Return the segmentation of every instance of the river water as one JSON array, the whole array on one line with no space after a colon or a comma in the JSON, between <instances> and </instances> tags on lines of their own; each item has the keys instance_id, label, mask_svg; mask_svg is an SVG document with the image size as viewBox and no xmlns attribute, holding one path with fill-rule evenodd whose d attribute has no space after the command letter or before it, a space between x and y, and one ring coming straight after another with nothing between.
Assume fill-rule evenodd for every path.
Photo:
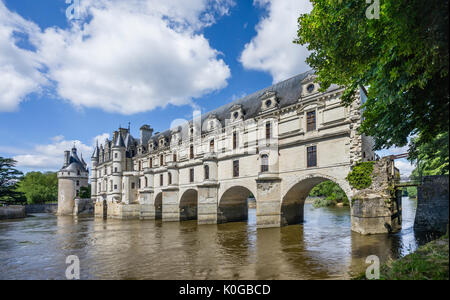
<instances>
[{"instance_id":1,"label":"river water","mask_svg":"<svg viewBox=\"0 0 450 300\"><path fill-rule=\"evenodd\" d=\"M25 219L0 221L0 279L65 279L66 256L77 255L80 261L80 279L344 279L363 271L368 266L365 262L367 255L377 255L382 262L405 255L415 250L419 243L412 230L417 202L403 197L403 228L401 232L391 235L362 236L350 231L350 217L348 208L313 208L311 204L305 204L305 222L301 225L256 230L255 210L250 208L248 222L198 226L195 221L176 223L163 223L159 221L139 221L103 220L90 217L58 217L48 214L39 214Z\"/></svg>"}]
</instances>

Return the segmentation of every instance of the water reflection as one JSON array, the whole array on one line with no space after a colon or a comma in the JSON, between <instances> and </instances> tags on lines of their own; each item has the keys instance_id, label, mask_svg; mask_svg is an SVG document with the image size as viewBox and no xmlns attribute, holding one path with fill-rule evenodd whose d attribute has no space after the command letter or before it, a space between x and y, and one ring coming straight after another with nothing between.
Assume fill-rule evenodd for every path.
<instances>
[{"instance_id":1,"label":"water reflection","mask_svg":"<svg viewBox=\"0 0 450 300\"><path fill-rule=\"evenodd\" d=\"M248 223L242 222L217 225L197 225L196 220L179 223L163 223L159 221L123 221L110 219L106 220L89 218L57 217L45 214L38 214L34 217L21 220L0 221L0 279L65 279L65 260L68 255L77 255L81 260L81 279L340 279L365 270L365 258L370 255L378 255L382 261L401 256L415 250L418 244L413 228L416 202L403 198L403 228L401 232L393 235L362 236L350 231L350 218L348 208L327 208L315 209L309 204L305 204L305 224L257 231L255 209L250 209Z\"/></svg>"}]
</instances>

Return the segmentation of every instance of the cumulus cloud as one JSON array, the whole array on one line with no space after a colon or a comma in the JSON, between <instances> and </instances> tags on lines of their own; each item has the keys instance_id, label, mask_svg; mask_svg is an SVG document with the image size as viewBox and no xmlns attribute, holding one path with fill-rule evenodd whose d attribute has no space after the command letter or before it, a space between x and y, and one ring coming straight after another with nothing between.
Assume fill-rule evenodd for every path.
<instances>
[{"instance_id":1,"label":"cumulus cloud","mask_svg":"<svg viewBox=\"0 0 450 300\"><path fill-rule=\"evenodd\" d=\"M28 94L41 91L41 86L47 82L45 76L38 71L42 66L36 54L32 51L16 46L20 43L26 41L30 34L38 34L39 28L35 25L25 20L16 14L12 13L7 9L2 1L0 1L0 111L12 111L16 110L19 104Z\"/></svg>"},{"instance_id":2,"label":"cumulus cloud","mask_svg":"<svg viewBox=\"0 0 450 300\"><path fill-rule=\"evenodd\" d=\"M56 136L50 139L52 143L36 145L31 149L27 150L22 149L18 155L12 156L17 162L17 168L25 169L48 171L55 171L60 169L63 165L64 151L69 150L75 145L79 156L82 156L86 163L90 164L90 157L93 151L94 144L97 139L103 142L105 138L109 137L109 134L105 133L92 138L92 144L86 144L78 140L67 140L62 136ZM103 137L103 141L99 139Z\"/></svg>"},{"instance_id":3,"label":"cumulus cloud","mask_svg":"<svg viewBox=\"0 0 450 300\"><path fill-rule=\"evenodd\" d=\"M397 160L395 161L395 165L399 170L402 178L408 178L411 174L414 169L415 169L415 165L413 165L408 161L405 159L401 159L403 160Z\"/></svg>"},{"instance_id":4,"label":"cumulus cloud","mask_svg":"<svg viewBox=\"0 0 450 300\"><path fill-rule=\"evenodd\" d=\"M229 13L229 8L235 3L230 0L202 0L180 1L134 0L128 1L108 0L85 0L81 2L81 19L74 21L68 29L54 27L31 31L33 43L37 50L33 53L46 68L46 74L53 84L58 96L78 107L100 108L108 112L131 114L147 111L170 104L177 105L189 104L193 99L215 90L225 87L230 76L230 69L220 57L220 53L211 46L200 30L215 23L216 18ZM14 95L15 99L22 98L31 91L39 87L40 82L34 78L25 84L20 95ZM17 14L11 13L3 6L8 13L8 17L20 18ZM30 68L36 73L39 67L30 63ZM27 26L36 27L32 22L26 21Z\"/></svg>"},{"instance_id":5,"label":"cumulus cloud","mask_svg":"<svg viewBox=\"0 0 450 300\"><path fill-rule=\"evenodd\" d=\"M262 7L267 10L267 16L263 17L257 25L256 28L257 35L246 45L240 57L240 61L245 68L255 70L269 72L272 77L274 82L278 82L310 69L305 60L309 53L306 47L295 44L293 42L297 35L297 20L301 13L309 13L313 5L307 0L255 0L254 4Z\"/></svg>"}]
</instances>

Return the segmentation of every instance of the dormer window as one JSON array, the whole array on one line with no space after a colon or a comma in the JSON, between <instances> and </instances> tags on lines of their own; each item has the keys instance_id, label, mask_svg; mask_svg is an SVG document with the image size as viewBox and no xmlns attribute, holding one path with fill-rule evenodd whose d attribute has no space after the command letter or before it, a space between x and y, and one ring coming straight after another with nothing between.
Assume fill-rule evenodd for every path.
<instances>
[{"instance_id":1,"label":"dormer window","mask_svg":"<svg viewBox=\"0 0 450 300\"><path fill-rule=\"evenodd\" d=\"M239 117L239 113L238 112L234 112L233 116L235 120L236 119Z\"/></svg>"},{"instance_id":2,"label":"dormer window","mask_svg":"<svg viewBox=\"0 0 450 300\"><path fill-rule=\"evenodd\" d=\"M243 110L242 105L233 105L230 109L230 118L232 122L235 122L241 120L245 114L245 113Z\"/></svg>"},{"instance_id":3,"label":"dormer window","mask_svg":"<svg viewBox=\"0 0 450 300\"><path fill-rule=\"evenodd\" d=\"M277 99L276 92L271 91L267 91L260 97L261 105L261 110L263 111L275 108L276 107L278 103Z\"/></svg>"},{"instance_id":4,"label":"dormer window","mask_svg":"<svg viewBox=\"0 0 450 300\"><path fill-rule=\"evenodd\" d=\"M308 93L312 93L314 91L315 87L315 85L313 84L309 84L307 87L307 89Z\"/></svg>"}]
</instances>

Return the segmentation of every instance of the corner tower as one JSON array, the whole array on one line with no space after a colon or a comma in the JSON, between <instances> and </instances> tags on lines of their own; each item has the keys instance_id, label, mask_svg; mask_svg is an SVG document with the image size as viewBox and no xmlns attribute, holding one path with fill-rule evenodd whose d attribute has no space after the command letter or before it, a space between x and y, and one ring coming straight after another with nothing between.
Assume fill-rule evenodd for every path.
<instances>
[{"instance_id":1,"label":"corner tower","mask_svg":"<svg viewBox=\"0 0 450 300\"><path fill-rule=\"evenodd\" d=\"M75 198L79 197L81 187L88 187L88 183L89 171L86 164L83 159L80 159L77 154L77 150L74 145L71 151L65 151L64 160L64 165L58 173L58 215L72 215L75 204Z\"/></svg>"}]
</instances>

